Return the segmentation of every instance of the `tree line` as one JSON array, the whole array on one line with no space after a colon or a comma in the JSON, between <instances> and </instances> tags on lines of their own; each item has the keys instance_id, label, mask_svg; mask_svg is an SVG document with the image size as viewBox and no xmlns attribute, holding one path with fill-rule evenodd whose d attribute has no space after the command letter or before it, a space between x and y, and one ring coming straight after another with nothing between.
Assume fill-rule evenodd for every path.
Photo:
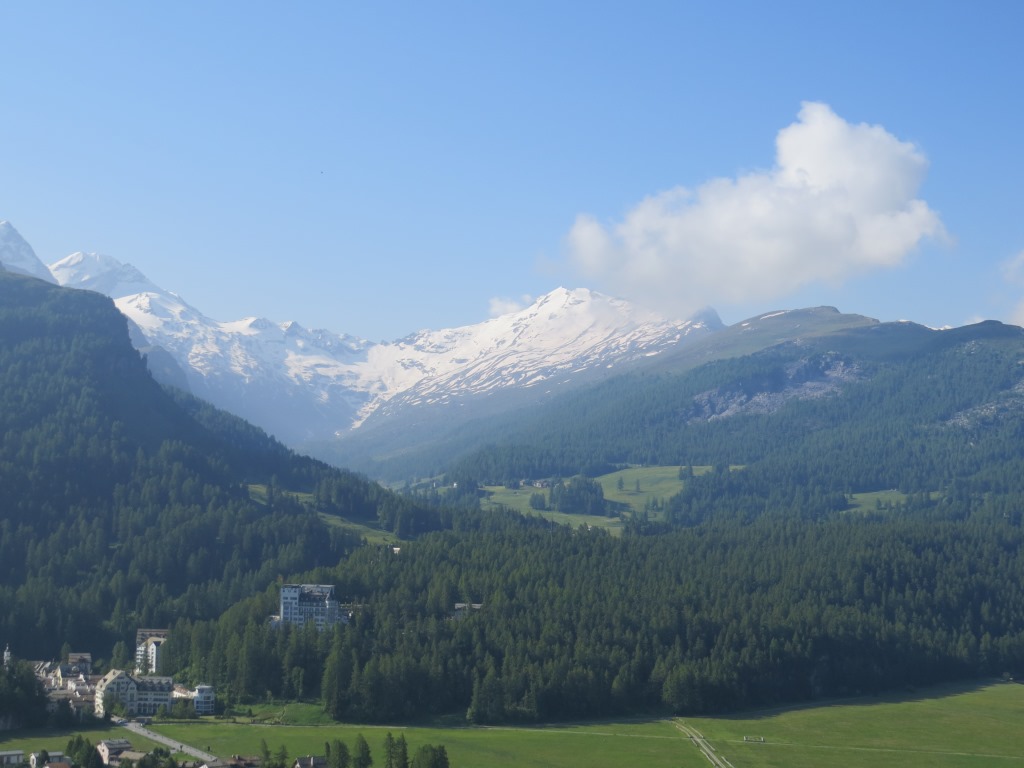
<instances>
[{"instance_id":1,"label":"tree line","mask_svg":"<svg viewBox=\"0 0 1024 768\"><path fill-rule=\"evenodd\" d=\"M199 674L236 698L299 695L320 699L328 712L341 721L387 722L461 710L470 722L544 721L646 712L708 713L921 685L980 675L1019 674L1024 664L1024 594L1021 526L982 502L963 510L940 510L932 502L873 513L803 520L784 511L750 520L729 515L651 536L635 529L619 539L595 530L552 526L512 514L488 514L486 524L426 535L395 554L388 549L364 548L316 577L329 579L360 604L351 623L326 633L269 626L262 618L271 598L241 604L214 622L180 622L165 648L177 674ZM456 614L455 602L483 604L480 609Z\"/></svg>"}]
</instances>

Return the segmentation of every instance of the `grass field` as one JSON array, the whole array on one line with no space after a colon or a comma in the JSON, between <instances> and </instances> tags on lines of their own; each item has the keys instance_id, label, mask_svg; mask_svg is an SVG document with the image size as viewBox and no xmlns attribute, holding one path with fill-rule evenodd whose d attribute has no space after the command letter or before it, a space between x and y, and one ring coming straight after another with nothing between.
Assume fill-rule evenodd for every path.
<instances>
[{"instance_id":1,"label":"grass field","mask_svg":"<svg viewBox=\"0 0 1024 768\"><path fill-rule=\"evenodd\" d=\"M1024 765L1024 685L1013 683L995 683L981 687L951 686L923 691L916 697L885 697L834 702L828 705L755 713L732 718L690 718L685 721L700 731L736 768L804 768L839 765L849 768L918 768L977 768L995 765ZM744 737L764 737L765 743L744 742Z\"/></svg>"},{"instance_id":2,"label":"grass field","mask_svg":"<svg viewBox=\"0 0 1024 768\"><path fill-rule=\"evenodd\" d=\"M613 722L590 724L524 728L504 727L453 727L447 728L337 725L321 727L301 726L282 726L272 727L218 723L160 725L157 730L175 739L211 749L218 754L258 754L261 738L273 752L284 744L290 756L324 753L324 741L338 738L351 745L360 732L378 756L386 733L404 734L411 753L424 744L445 745L453 768L510 768L514 766L565 768L576 766L641 766L653 768L675 768L701 765L702 758L681 736L669 720L635 723Z\"/></svg>"},{"instance_id":3,"label":"grass field","mask_svg":"<svg viewBox=\"0 0 1024 768\"><path fill-rule=\"evenodd\" d=\"M369 545L390 544L396 544L401 541L393 533L383 530L378 526L371 526L354 522L329 514L319 513L319 518L329 526L341 528L357 534L366 540Z\"/></svg>"},{"instance_id":4,"label":"grass field","mask_svg":"<svg viewBox=\"0 0 1024 768\"><path fill-rule=\"evenodd\" d=\"M618 517L567 514L553 511L541 511L532 509L529 505L530 496L539 490L531 487L525 487L514 491L503 486L486 486L482 489L486 495L481 501L481 507L485 510L501 505L527 515L537 515L557 523L573 526L586 525L591 527L608 529L613 533L621 531L622 523Z\"/></svg>"},{"instance_id":5,"label":"grass field","mask_svg":"<svg viewBox=\"0 0 1024 768\"><path fill-rule=\"evenodd\" d=\"M664 502L681 490L684 483L679 478L679 466L657 466L653 467L632 467L595 478L602 486L605 500L636 512L643 512L649 503ZM499 486L488 486L484 488L486 496L482 503L485 509L490 505L502 505L525 514L537 514L552 521L573 526L584 524L594 527L607 529L614 533L621 530L622 524L617 517L608 517L566 514L557 512L532 510L529 505L530 496L540 490L529 486L514 490ZM711 467L694 467L694 474L699 475L709 471ZM619 491L620 480L623 487Z\"/></svg>"},{"instance_id":6,"label":"grass field","mask_svg":"<svg viewBox=\"0 0 1024 768\"><path fill-rule=\"evenodd\" d=\"M894 489L881 491L857 493L851 494L851 503L850 511L872 512L879 508L879 505L888 506L903 503L907 498L906 494Z\"/></svg>"},{"instance_id":7,"label":"grass field","mask_svg":"<svg viewBox=\"0 0 1024 768\"><path fill-rule=\"evenodd\" d=\"M830 765L851 768L979 768L983 766L1024 766L1024 684L992 682L984 685L939 687L901 696L839 700L813 706L754 712L724 718L685 718L682 722L699 731L716 750L736 768L817 768ZM645 768L690 768L709 764L672 719L606 722L528 727L419 727L328 724L316 704L263 704L233 721L208 719L194 723L157 724L153 729L174 739L222 755L259 753L261 739L275 752L283 744L290 756L324 753L324 742L339 738L350 745L361 732L378 758L386 731L404 734L412 751L424 744L444 744L455 768L573 767L604 768L639 766ZM0 749L62 751L74 731L2 735ZM91 741L123 734L117 728L84 732ZM764 738L764 743L744 741L744 737Z\"/></svg>"},{"instance_id":8,"label":"grass field","mask_svg":"<svg viewBox=\"0 0 1024 768\"><path fill-rule=\"evenodd\" d=\"M904 503L909 499L908 495L895 489L881 491L857 493L851 495L852 504L850 511L872 512L880 508L890 508ZM942 496L941 492L934 491L929 493L929 497L933 501L939 500Z\"/></svg>"},{"instance_id":9,"label":"grass field","mask_svg":"<svg viewBox=\"0 0 1024 768\"><path fill-rule=\"evenodd\" d=\"M682 490L684 483L679 477L679 466L654 466L652 467L631 467L596 478L603 488L605 498L612 502L623 503L636 512L643 512L649 502L665 501ZM694 475L700 475L710 471L711 467L693 467ZM622 482L622 491L618 489L620 478Z\"/></svg>"},{"instance_id":10,"label":"grass field","mask_svg":"<svg viewBox=\"0 0 1024 768\"><path fill-rule=\"evenodd\" d=\"M249 495L252 500L265 505L267 501L267 486L264 484L248 484ZM311 504L314 499L313 494L305 492L294 491L278 488L277 493L289 496L303 504Z\"/></svg>"}]
</instances>

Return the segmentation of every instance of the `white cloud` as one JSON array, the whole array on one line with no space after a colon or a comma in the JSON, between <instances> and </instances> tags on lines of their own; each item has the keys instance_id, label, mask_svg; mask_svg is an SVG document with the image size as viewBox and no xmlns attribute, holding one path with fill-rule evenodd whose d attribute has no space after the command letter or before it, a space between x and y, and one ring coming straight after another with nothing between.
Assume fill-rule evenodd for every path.
<instances>
[{"instance_id":1,"label":"white cloud","mask_svg":"<svg viewBox=\"0 0 1024 768\"><path fill-rule=\"evenodd\" d=\"M916 195L927 169L927 161L914 145L899 140L880 126L847 123L823 103L805 102L796 122L778 131L775 168L731 178L712 179L693 190L679 187L655 194L634 205L619 222L606 226L585 213L578 216L566 239L570 261L587 279L599 281L607 290L682 316L706 305L728 304L782 297L814 281L838 282L869 270L899 265L924 238L946 236L938 214Z\"/></svg>"},{"instance_id":2,"label":"white cloud","mask_svg":"<svg viewBox=\"0 0 1024 768\"><path fill-rule=\"evenodd\" d=\"M490 299L489 306L489 313L491 318L519 311L532 304L533 298L529 295L523 294L518 300L504 297L494 297Z\"/></svg>"}]
</instances>

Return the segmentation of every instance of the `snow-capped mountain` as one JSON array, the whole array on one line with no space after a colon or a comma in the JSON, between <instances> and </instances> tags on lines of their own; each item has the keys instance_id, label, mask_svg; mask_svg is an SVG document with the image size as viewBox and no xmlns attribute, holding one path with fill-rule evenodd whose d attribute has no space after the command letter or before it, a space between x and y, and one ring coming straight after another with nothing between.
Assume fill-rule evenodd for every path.
<instances>
[{"instance_id":1,"label":"snow-capped mountain","mask_svg":"<svg viewBox=\"0 0 1024 768\"><path fill-rule=\"evenodd\" d=\"M410 376L375 408L388 412L415 405L443 403L466 394L480 395L508 388L533 388L544 391L604 373L676 346L690 334L700 335L721 325L717 318L671 322L629 303L585 289L559 288L539 298L526 309L462 328L422 332L388 345L382 345L371 351L371 358L382 370L416 371L419 376Z\"/></svg>"},{"instance_id":2,"label":"snow-capped mountain","mask_svg":"<svg viewBox=\"0 0 1024 768\"><path fill-rule=\"evenodd\" d=\"M151 368L158 357L169 353L180 369L177 374L195 394L258 425L294 447L339 438L371 419L379 421L433 406L501 401L497 394L524 393L535 398L618 370L722 327L716 315L685 321L668 321L626 302L583 289L556 289L523 310L465 327L434 331L424 330L392 343L377 343L325 330L307 330L296 322L277 323L254 317L227 322L211 319L176 294L158 287L133 266L97 253L74 253L45 268L15 229L5 222L0 225L0 260L4 265L70 287L94 290L110 296L131 322L133 343L150 357Z\"/></svg>"},{"instance_id":3,"label":"snow-capped mountain","mask_svg":"<svg viewBox=\"0 0 1024 768\"><path fill-rule=\"evenodd\" d=\"M444 403L456 397L477 396L508 388L536 388L546 390L646 357L678 344L687 334L710 330L706 322L667 322L621 301L585 290L556 289L524 310L470 326L437 331L423 331L393 343L377 344L324 330L306 330L296 322L278 323L252 317L230 322L212 320L174 294L152 286L135 268L95 254L74 254L51 267L61 285L97 288L114 298L116 306L142 330L149 342L168 350L185 370L192 392L263 427L291 445L327 439L357 427L376 411L394 413L401 408Z\"/></svg>"},{"instance_id":4,"label":"snow-capped mountain","mask_svg":"<svg viewBox=\"0 0 1024 768\"><path fill-rule=\"evenodd\" d=\"M0 266L11 272L32 276L52 283L56 282L45 265L36 255L31 247L8 221L0 220Z\"/></svg>"},{"instance_id":5,"label":"snow-capped mountain","mask_svg":"<svg viewBox=\"0 0 1024 768\"><path fill-rule=\"evenodd\" d=\"M49 266L49 271L60 285L95 291L115 298L142 293L166 293L150 281L138 270L130 264L123 264L110 257L95 253L76 252Z\"/></svg>"},{"instance_id":6,"label":"snow-capped mountain","mask_svg":"<svg viewBox=\"0 0 1024 768\"><path fill-rule=\"evenodd\" d=\"M191 392L262 427L292 445L323 434L325 430L347 428L368 399L344 364L358 360L367 344L361 340L324 331L307 331L296 323L277 324L254 317L225 323L208 317L175 294L157 287L135 268L99 253L75 253L50 266L52 272L62 286L96 290L113 298L116 306L141 332L148 343L168 351L184 371Z\"/></svg>"}]
</instances>

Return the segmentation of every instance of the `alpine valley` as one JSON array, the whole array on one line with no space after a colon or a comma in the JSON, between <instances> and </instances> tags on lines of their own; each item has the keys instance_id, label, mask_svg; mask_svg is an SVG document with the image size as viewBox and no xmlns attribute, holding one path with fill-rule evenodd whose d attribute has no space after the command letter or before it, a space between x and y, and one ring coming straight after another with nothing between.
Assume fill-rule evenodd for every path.
<instances>
[{"instance_id":1,"label":"alpine valley","mask_svg":"<svg viewBox=\"0 0 1024 768\"><path fill-rule=\"evenodd\" d=\"M556 289L523 310L467 327L415 333L391 343L376 343L326 330L308 330L295 321L277 323L256 316L228 322L215 321L175 294L153 284L135 268L102 254L77 252L46 268L9 222L0 222L0 261L10 269L74 288L93 290L110 297L131 323L133 345L148 356L154 375L256 424L287 444L351 466L367 453L365 442L345 444L358 431L375 434L374 454L387 454L435 433L442 423L449 432L469 420L541 401L556 393L627 370L652 357L718 330L723 325L712 309L688 321L669 321L624 302L584 289ZM402 435L399 441L389 441L381 435Z\"/></svg>"},{"instance_id":2,"label":"alpine valley","mask_svg":"<svg viewBox=\"0 0 1024 768\"><path fill-rule=\"evenodd\" d=\"M161 382L184 389L255 424L292 447L335 463L391 478L438 470L437 460L481 443L465 425L490 420L489 433L500 428L502 413L513 419L572 389L633 370L650 368L654 359L684 359L689 364L750 351L796 334L810 336L875 321L826 309L795 315L778 311L739 324L728 334L713 309L687 321L670 321L623 301L583 289L556 289L523 310L462 328L420 331L390 343L376 343L328 330L307 330L295 321L278 323L255 316L227 322L215 321L174 293L156 286L134 267L101 254L76 252L46 267L9 222L0 222L0 265L68 287L91 290L107 295L128 319L133 345L146 356L151 372Z\"/></svg>"},{"instance_id":3,"label":"alpine valley","mask_svg":"<svg viewBox=\"0 0 1024 768\"><path fill-rule=\"evenodd\" d=\"M45 268L9 224L0 224L0 637L18 655L56 656L64 643L113 668L126 663L138 627L168 628L160 669L177 680L214 685L222 709L268 700L313 700L337 720L388 723L440 717L495 723L717 712L1024 673L1024 329L991 321L940 331L909 322L887 323L825 307L770 312L724 328L711 311L686 321L669 321L591 291L557 289L524 310L465 328L422 332L385 344L263 320L214 321L126 264L79 252ZM323 630L272 621L282 582L331 585L346 605L349 620ZM43 706L14 673L0 674L0 719L46 718ZM647 482L671 482L670 492L644 495ZM322 461L284 447L274 436L295 447L315 448ZM390 490L364 476L398 480Z\"/></svg>"}]
</instances>

